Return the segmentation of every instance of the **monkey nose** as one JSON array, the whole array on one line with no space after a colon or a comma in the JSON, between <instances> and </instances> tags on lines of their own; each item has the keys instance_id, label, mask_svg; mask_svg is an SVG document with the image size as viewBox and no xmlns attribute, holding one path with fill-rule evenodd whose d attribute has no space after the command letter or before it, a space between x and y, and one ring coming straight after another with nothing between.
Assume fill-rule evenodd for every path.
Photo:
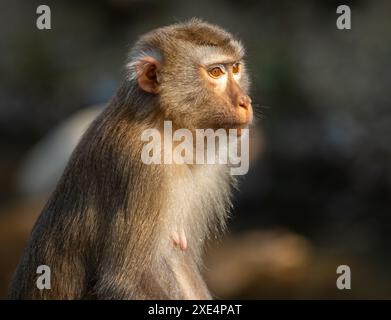
<instances>
[{"instance_id":1,"label":"monkey nose","mask_svg":"<svg viewBox=\"0 0 391 320\"><path fill-rule=\"evenodd\" d=\"M238 106L243 108L248 109L251 107L251 102L252 102L250 97L246 95L240 95L238 99Z\"/></svg>"}]
</instances>

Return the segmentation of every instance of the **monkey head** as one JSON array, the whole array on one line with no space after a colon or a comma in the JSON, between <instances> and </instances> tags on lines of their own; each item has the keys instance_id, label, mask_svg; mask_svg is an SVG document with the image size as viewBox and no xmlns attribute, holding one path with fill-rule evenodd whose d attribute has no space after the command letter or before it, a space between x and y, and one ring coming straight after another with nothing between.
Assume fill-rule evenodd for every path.
<instances>
[{"instance_id":1,"label":"monkey head","mask_svg":"<svg viewBox=\"0 0 391 320\"><path fill-rule=\"evenodd\" d=\"M148 33L140 39L131 53L131 58L128 64L129 80L139 90L141 95L151 95L156 102L154 108L160 108L159 112L164 115L165 120L171 120L175 126L189 129L200 128L244 128L251 123L253 115L251 100L248 95L249 81L243 57L244 50L240 42L232 37L229 33L218 27L195 19L188 22L161 28Z\"/></svg>"}]
</instances>

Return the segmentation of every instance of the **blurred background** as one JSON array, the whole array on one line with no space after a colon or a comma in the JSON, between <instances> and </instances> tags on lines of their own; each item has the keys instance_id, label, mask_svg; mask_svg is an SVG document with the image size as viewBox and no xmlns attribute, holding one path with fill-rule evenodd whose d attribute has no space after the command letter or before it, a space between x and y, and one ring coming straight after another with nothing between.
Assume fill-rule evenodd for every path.
<instances>
[{"instance_id":1,"label":"blurred background","mask_svg":"<svg viewBox=\"0 0 391 320\"><path fill-rule=\"evenodd\" d=\"M386 0L364 1L257 1L253 0L209 1L110 0L78 1L45 1L52 11L52 30L40 31L35 27L39 2L17 0L0 2L0 297L5 297L9 282L33 224L55 184L71 151L81 134L114 93L123 75L122 67L129 49L139 35L154 28L193 17L198 17L220 25L241 38L247 48L247 59L252 78L252 96L262 115L253 131L251 146L251 167L235 197L235 208L229 224L231 232L207 254L206 280L217 298L391 298L391 2ZM341 4L349 4L352 11L352 30L337 30L336 25L336 7ZM344 264L349 265L352 273L352 290L341 290L336 287L337 267Z\"/></svg>"}]
</instances>

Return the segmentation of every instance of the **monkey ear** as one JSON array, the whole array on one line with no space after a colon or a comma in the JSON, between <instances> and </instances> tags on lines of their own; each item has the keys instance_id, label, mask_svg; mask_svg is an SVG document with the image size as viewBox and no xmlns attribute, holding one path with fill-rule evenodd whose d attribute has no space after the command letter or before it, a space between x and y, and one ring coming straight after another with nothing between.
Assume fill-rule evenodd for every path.
<instances>
[{"instance_id":1,"label":"monkey ear","mask_svg":"<svg viewBox=\"0 0 391 320\"><path fill-rule=\"evenodd\" d=\"M161 65L159 61L154 58L150 56L145 56L140 59L137 63L137 69L136 67L137 74L137 78L138 84L142 90L154 94L159 94L160 88L158 78L158 73L160 69Z\"/></svg>"}]
</instances>

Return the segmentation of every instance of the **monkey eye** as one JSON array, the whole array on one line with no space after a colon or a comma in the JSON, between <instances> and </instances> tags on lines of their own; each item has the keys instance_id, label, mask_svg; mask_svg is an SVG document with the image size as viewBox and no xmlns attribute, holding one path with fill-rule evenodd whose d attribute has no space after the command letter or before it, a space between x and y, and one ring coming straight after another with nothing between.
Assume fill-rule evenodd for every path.
<instances>
[{"instance_id":1,"label":"monkey eye","mask_svg":"<svg viewBox=\"0 0 391 320\"><path fill-rule=\"evenodd\" d=\"M208 70L209 75L214 78L217 78L223 75L224 74L224 70L220 67L219 66L215 66Z\"/></svg>"},{"instance_id":2,"label":"monkey eye","mask_svg":"<svg viewBox=\"0 0 391 320\"><path fill-rule=\"evenodd\" d=\"M240 70L240 63L237 63L233 64L232 68L232 72L235 74L238 74Z\"/></svg>"}]
</instances>

